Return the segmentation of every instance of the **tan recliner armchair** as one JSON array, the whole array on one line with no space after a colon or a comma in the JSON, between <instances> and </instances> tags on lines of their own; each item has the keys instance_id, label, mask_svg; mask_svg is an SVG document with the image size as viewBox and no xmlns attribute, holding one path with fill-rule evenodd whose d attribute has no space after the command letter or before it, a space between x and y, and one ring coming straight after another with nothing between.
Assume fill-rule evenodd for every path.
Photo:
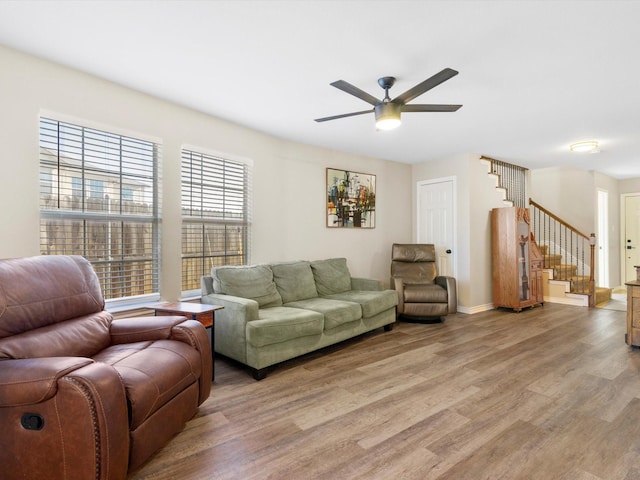
<instances>
[{"instance_id":1,"label":"tan recliner armchair","mask_svg":"<svg viewBox=\"0 0 640 480\"><path fill-rule=\"evenodd\" d=\"M453 277L437 275L435 248L433 244L393 244L392 251L391 274L391 285L398 293L398 305L397 310L399 318L419 320L429 320L440 319L450 313L457 313L456 281Z\"/></svg>"},{"instance_id":2,"label":"tan recliner armchair","mask_svg":"<svg viewBox=\"0 0 640 480\"><path fill-rule=\"evenodd\" d=\"M124 480L128 470L136 469L183 427L210 395L212 369L210 343L205 329L199 322L178 316L139 317L116 320L106 311L99 281L90 263L81 256L41 256L0 261L0 433L0 477L5 480L24 479L69 480Z\"/></svg>"}]
</instances>

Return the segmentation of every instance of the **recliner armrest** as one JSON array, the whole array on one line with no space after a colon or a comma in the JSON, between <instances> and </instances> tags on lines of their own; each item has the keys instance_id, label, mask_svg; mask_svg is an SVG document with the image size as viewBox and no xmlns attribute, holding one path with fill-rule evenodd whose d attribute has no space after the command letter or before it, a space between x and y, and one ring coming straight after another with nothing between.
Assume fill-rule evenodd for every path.
<instances>
[{"instance_id":1,"label":"recliner armrest","mask_svg":"<svg viewBox=\"0 0 640 480\"><path fill-rule=\"evenodd\" d=\"M132 343L142 341L150 341L168 339L171 337L173 327L187 320L185 316L147 316L145 317L136 317L113 320L111 324L110 332L112 344L117 344Z\"/></svg>"},{"instance_id":2,"label":"recliner armrest","mask_svg":"<svg viewBox=\"0 0 640 480\"><path fill-rule=\"evenodd\" d=\"M27 359L9 359L0 361L0 413L4 434L10 441L4 442L0 451L0 462L3 472L2 478L35 478L125 480L127 470L130 438L125 390L120 377L113 367L84 357L42 357Z\"/></svg>"},{"instance_id":3,"label":"recliner armrest","mask_svg":"<svg viewBox=\"0 0 640 480\"><path fill-rule=\"evenodd\" d=\"M393 277L393 288L397 291L398 295L398 299L397 312L400 313L404 313L404 280L399 277Z\"/></svg>"},{"instance_id":4,"label":"recliner armrest","mask_svg":"<svg viewBox=\"0 0 640 480\"><path fill-rule=\"evenodd\" d=\"M16 359L8 359L0 361L0 407L7 407L36 404L46 400L54 396L57 390L58 380L69 373L93 362L91 359L82 357L42 357L40 358Z\"/></svg>"},{"instance_id":5,"label":"recliner armrest","mask_svg":"<svg viewBox=\"0 0 640 480\"><path fill-rule=\"evenodd\" d=\"M457 294L456 281L454 277L448 276L439 276L435 278L435 283L446 289L448 293L448 314L457 313Z\"/></svg>"}]
</instances>

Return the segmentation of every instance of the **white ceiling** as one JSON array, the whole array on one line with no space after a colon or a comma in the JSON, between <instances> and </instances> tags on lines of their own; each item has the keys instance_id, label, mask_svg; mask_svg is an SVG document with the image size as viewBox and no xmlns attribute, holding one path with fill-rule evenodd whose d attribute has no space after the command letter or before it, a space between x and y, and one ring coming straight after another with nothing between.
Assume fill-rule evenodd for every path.
<instances>
[{"instance_id":1,"label":"white ceiling","mask_svg":"<svg viewBox=\"0 0 640 480\"><path fill-rule=\"evenodd\" d=\"M640 120L640 27L640 1L371 1L351 0L329 1L5 1L0 1L0 44L43 57L148 93L285 139L412 164L464 153L477 153L531 168L564 165L603 172L618 179L640 177ZM396 96L448 66L461 73L410 103L459 103L465 105L456 113L404 113L402 127L390 132L375 131L373 113L316 124L312 119L371 108L367 103L328 85L342 78L381 99L383 93L376 80L383 75L398 77L390 97ZM571 154L569 144L586 139L599 140L600 154Z\"/></svg>"}]
</instances>

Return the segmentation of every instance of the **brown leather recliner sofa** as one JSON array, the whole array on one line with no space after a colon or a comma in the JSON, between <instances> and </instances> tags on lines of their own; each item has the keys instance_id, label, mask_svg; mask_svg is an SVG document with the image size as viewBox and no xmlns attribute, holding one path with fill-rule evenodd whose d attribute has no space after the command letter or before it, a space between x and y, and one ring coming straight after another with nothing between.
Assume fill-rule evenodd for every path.
<instances>
[{"instance_id":1,"label":"brown leather recliner sofa","mask_svg":"<svg viewBox=\"0 0 640 480\"><path fill-rule=\"evenodd\" d=\"M455 277L437 275L435 246L431 244L402 244L394 243L392 247L391 278L391 285L398 293L398 305L397 309L398 317L410 320L441 320L445 315L457 313L457 295Z\"/></svg>"},{"instance_id":2,"label":"brown leather recliner sofa","mask_svg":"<svg viewBox=\"0 0 640 480\"><path fill-rule=\"evenodd\" d=\"M15 259L0 260L0 477L5 480L22 479L72 480L97 479L112 480L125 479L128 471L136 469L183 427L210 394L212 371L210 344L205 329L199 322L176 316L141 317L115 320L104 308L104 301L98 279L90 263L81 256L41 256Z\"/></svg>"}]
</instances>

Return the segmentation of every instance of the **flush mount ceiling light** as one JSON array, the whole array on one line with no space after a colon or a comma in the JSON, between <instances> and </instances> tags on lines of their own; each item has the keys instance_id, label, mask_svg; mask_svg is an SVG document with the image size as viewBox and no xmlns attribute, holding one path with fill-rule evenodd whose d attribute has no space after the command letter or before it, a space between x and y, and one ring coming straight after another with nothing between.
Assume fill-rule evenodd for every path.
<instances>
[{"instance_id":1,"label":"flush mount ceiling light","mask_svg":"<svg viewBox=\"0 0 640 480\"><path fill-rule=\"evenodd\" d=\"M599 153L599 146L597 141L585 141L576 143L570 145L570 151L578 153Z\"/></svg>"}]
</instances>

